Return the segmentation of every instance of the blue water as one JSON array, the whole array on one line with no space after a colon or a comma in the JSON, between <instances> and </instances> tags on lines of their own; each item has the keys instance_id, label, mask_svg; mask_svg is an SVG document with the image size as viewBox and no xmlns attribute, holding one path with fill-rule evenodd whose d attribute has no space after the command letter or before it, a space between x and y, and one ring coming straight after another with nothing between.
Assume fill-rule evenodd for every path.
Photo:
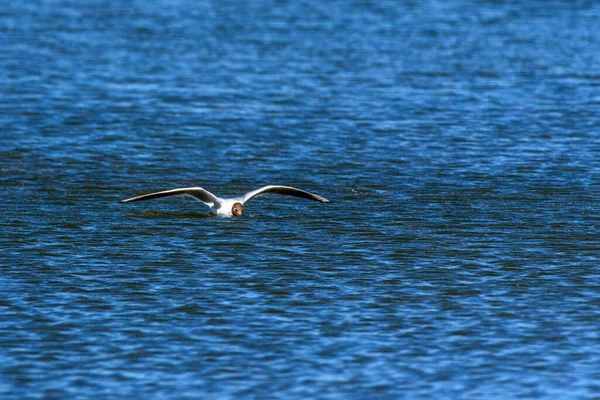
<instances>
[{"instance_id":1,"label":"blue water","mask_svg":"<svg viewBox=\"0 0 600 400\"><path fill-rule=\"evenodd\" d=\"M3 2L0 6L0 317L0 398L5 399L213 399L508 399L592 399L600 396L600 73L600 3L593 1L464 2L460 1L379 2L259 1L103 1L36 0ZM236 196L266 184L293 185L331 199L331 205L280 196L258 197L246 205L244 218L207 217L208 208L190 199L177 197L120 205L118 200L157 190L199 185L221 196Z\"/></svg>"}]
</instances>

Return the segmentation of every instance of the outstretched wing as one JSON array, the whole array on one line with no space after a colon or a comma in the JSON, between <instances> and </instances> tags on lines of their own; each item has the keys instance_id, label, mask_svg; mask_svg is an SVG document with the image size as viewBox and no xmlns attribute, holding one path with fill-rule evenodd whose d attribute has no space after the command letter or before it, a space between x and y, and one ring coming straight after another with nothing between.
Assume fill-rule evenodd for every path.
<instances>
[{"instance_id":1,"label":"outstretched wing","mask_svg":"<svg viewBox=\"0 0 600 400\"><path fill-rule=\"evenodd\" d=\"M204 189L199 187L192 187L188 188L180 188L158 192L142 195L119 201L121 203L125 203L138 201L143 200L147 200L164 197L170 196L185 195L196 199L210 206L211 206L219 200L215 195Z\"/></svg>"},{"instance_id":2,"label":"outstretched wing","mask_svg":"<svg viewBox=\"0 0 600 400\"><path fill-rule=\"evenodd\" d=\"M322 197L312 193L299 189L287 186L269 185L247 193L243 196L242 201L243 204L255 197L267 194L288 195L321 202L325 203L329 203L330 201Z\"/></svg>"}]
</instances>

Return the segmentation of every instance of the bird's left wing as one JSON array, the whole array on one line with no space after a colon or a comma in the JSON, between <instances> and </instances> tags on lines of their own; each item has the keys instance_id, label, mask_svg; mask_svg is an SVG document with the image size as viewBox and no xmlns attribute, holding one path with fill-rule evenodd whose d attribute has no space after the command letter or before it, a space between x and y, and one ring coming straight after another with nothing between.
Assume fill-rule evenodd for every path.
<instances>
[{"instance_id":1,"label":"bird's left wing","mask_svg":"<svg viewBox=\"0 0 600 400\"><path fill-rule=\"evenodd\" d=\"M273 185L269 185L247 193L242 197L242 203L245 203L255 197L267 194L288 195L302 198L317 201L324 203L329 203L330 201L318 195L299 189L293 187L285 186Z\"/></svg>"}]
</instances>

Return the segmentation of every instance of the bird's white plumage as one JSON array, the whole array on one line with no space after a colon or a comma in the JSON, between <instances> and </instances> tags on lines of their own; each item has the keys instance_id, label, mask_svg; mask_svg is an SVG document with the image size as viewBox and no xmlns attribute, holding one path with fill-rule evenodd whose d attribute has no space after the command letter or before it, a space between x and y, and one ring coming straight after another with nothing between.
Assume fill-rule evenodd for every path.
<instances>
[{"instance_id":1,"label":"bird's white plumage","mask_svg":"<svg viewBox=\"0 0 600 400\"><path fill-rule=\"evenodd\" d=\"M320 196L303 190L288 186L273 185L269 185L249 192L243 196L234 198L221 198L200 187L179 188L142 195L119 201L122 203L126 203L143 200L172 196L182 195L194 198L209 206L211 212L218 216L229 217L233 216L232 207L237 203L243 205L250 200L255 197L267 194L271 194L288 195L326 203L331 202Z\"/></svg>"}]
</instances>

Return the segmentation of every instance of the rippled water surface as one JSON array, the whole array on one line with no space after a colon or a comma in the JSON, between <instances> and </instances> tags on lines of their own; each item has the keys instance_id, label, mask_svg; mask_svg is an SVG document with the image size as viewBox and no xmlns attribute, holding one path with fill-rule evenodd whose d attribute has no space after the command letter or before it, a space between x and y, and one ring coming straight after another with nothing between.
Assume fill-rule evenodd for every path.
<instances>
[{"instance_id":1,"label":"rippled water surface","mask_svg":"<svg viewBox=\"0 0 600 400\"><path fill-rule=\"evenodd\" d=\"M405 398L502 399L509 398L592 399L600 394L600 202L600 3L593 1L465 2L461 1L378 2L262 1L96 1L41 0L3 2L0 6L0 289L0 397L4 399L129 398L160 399L320 398L325 399ZM221 196L239 195L266 184L294 185L331 199L331 205L272 195L248 202L244 218L207 217L208 208L193 200L177 197L120 205L117 200L148 192L184 186L201 186Z\"/></svg>"}]
</instances>

